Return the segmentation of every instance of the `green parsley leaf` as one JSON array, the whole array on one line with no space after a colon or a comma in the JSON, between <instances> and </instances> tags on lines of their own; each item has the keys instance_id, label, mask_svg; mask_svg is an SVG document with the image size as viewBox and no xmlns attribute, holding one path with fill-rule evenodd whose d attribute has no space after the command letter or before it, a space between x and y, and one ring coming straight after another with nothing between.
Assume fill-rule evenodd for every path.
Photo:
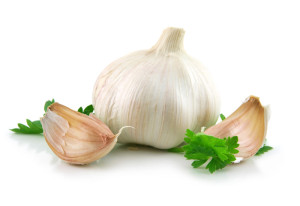
<instances>
[{"instance_id":1,"label":"green parsley leaf","mask_svg":"<svg viewBox=\"0 0 300 206\"><path fill-rule=\"evenodd\" d=\"M16 133L29 134L38 134L43 133L43 129L40 121L39 120L33 121L26 119L26 122L28 126L25 125L20 123L18 124L18 128L10 129L12 131ZM47 112L48 107L56 101L53 99L45 102L44 107L44 111Z\"/></svg>"},{"instance_id":2,"label":"green parsley leaf","mask_svg":"<svg viewBox=\"0 0 300 206\"><path fill-rule=\"evenodd\" d=\"M10 129L12 131L16 133L29 134L38 134L43 133L43 129L40 121L39 120L35 121L31 121L28 119L27 118L26 122L28 126L25 125L20 123L18 124L18 128ZM77 111L87 115L88 115L94 111L94 109L93 105L88 105L84 110L81 106ZM47 112L48 107L56 101L53 99L45 102L44 107L44 111Z\"/></svg>"},{"instance_id":3,"label":"green parsley leaf","mask_svg":"<svg viewBox=\"0 0 300 206\"><path fill-rule=\"evenodd\" d=\"M193 161L192 166L195 168L197 168L203 165L208 159L201 159L203 160L199 160Z\"/></svg>"},{"instance_id":4,"label":"green parsley leaf","mask_svg":"<svg viewBox=\"0 0 300 206\"><path fill-rule=\"evenodd\" d=\"M234 148L237 148L239 146L238 141L238 137L236 136L232 136L234 137L229 137L226 139L226 143L228 147L228 151L233 154L235 154L239 152L237 149Z\"/></svg>"},{"instance_id":5,"label":"green parsley leaf","mask_svg":"<svg viewBox=\"0 0 300 206\"><path fill-rule=\"evenodd\" d=\"M43 133L43 131L41 123L39 120L35 121L33 121L33 122L28 119L26 121L28 126L25 125L20 123L18 125L19 128L15 128L10 130L14 132L16 133L29 134L38 134Z\"/></svg>"},{"instance_id":6,"label":"green parsley leaf","mask_svg":"<svg viewBox=\"0 0 300 206\"><path fill-rule=\"evenodd\" d=\"M94 108L92 104L90 105L88 105L83 111L83 109L81 106L78 110L78 112L88 115L94 111Z\"/></svg>"},{"instance_id":7,"label":"green parsley leaf","mask_svg":"<svg viewBox=\"0 0 300 206\"><path fill-rule=\"evenodd\" d=\"M255 155L256 156L258 156L266 152L268 152L268 151L273 149L273 147L265 145L262 147L261 147Z\"/></svg>"},{"instance_id":8,"label":"green parsley leaf","mask_svg":"<svg viewBox=\"0 0 300 206\"><path fill-rule=\"evenodd\" d=\"M47 112L48 107L56 101L53 99L51 100L46 101L44 107L44 111Z\"/></svg>"},{"instance_id":9,"label":"green parsley leaf","mask_svg":"<svg viewBox=\"0 0 300 206\"><path fill-rule=\"evenodd\" d=\"M206 169L208 169L210 173L212 173L216 171L217 170L222 169L229 163L225 162L224 162L218 158L214 157L215 158L212 158L210 162L207 164Z\"/></svg>"},{"instance_id":10,"label":"green parsley leaf","mask_svg":"<svg viewBox=\"0 0 300 206\"><path fill-rule=\"evenodd\" d=\"M232 162L236 160L234 154L238 153L237 147L239 146L238 142L238 138L237 136L221 139L202 133L198 133L196 134L190 130L186 130L186 139L184 139L187 144L181 147L184 151L184 156L188 159L194 160L192 165L195 169L199 167L208 161L210 162L206 166L210 173L212 173L218 170L223 168ZM176 148L176 150L181 151ZM174 150L174 148L170 150Z\"/></svg>"},{"instance_id":11,"label":"green parsley leaf","mask_svg":"<svg viewBox=\"0 0 300 206\"><path fill-rule=\"evenodd\" d=\"M83 113L83 108L81 106L78 110L78 112Z\"/></svg>"},{"instance_id":12,"label":"green parsley leaf","mask_svg":"<svg viewBox=\"0 0 300 206\"><path fill-rule=\"evenodd\" d=\"M84 112L84 114L88 115L94 111L94 108L92 104L90 105L89 105L85 108L83 112Z\"/></svg>"},{"instance_id":13,"label":"green parsley leaf","mask_svg":"<svg viewBox=\"0 0 300 206\"><path fill-rule=\"evenodd\" d=\"M174 148L168 149L169 152L179 153L183 153L185 151L180 147L176 147Z\"/></svg>"},{"instance_id":14,"label":"green parsley leaf","mask_svg":"<svg viewBox=\"0 0 300 206\"><path fill-rule=\"evenodd\" d=\"M220 117L222 121L226 119L226 118L221 112Z\"/></svg>"}]
</instances>

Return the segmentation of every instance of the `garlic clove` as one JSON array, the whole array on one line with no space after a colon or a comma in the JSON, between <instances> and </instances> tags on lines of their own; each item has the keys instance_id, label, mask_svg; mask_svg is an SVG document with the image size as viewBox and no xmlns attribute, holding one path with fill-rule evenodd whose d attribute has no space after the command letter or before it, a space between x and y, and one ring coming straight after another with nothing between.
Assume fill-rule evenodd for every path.
<instances>
[{"instance_id":1,"label":"garlic clove","mask_svg":"<svg viewBox=\"0 0 300 206\"><path fill-rule=\"evenodd\" d=\"M48 109L45 115L41 120L44 132L44 135L47 143L52 150L58 157L67 162L73 164L87 164L101 158L110 152L116 143L118 135L114 135L106 125L92 114L90 116L80 113L58 103L53 103Z\"/></svg>"},{"instance_id":2,"label":"garlic clove","mask_svg":"<svg viewBox=\"0 0 300 206\"><path fill-rule=\"evenodd\" d=\"M246 159L256 154L256 153L260 148L263 145L266 134L267 128L267 124L269 116L269 107L263 107L260 102L258 97L250 96L246 100L238 109L223 121L207 129L204 133L210 135L214 136L218 138L222 138L234 136L238 136L239 142L238 140L239 146L237 149L240 151L235 156L241 160Z\"/></svg>"}]
</instances>

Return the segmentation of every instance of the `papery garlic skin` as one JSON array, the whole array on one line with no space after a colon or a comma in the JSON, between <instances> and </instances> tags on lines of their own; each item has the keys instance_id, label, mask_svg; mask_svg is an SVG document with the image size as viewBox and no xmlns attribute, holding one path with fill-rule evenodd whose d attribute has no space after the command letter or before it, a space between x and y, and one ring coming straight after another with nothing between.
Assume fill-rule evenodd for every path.
<instances>
[{"instance_id":1,"label":"papery garlic skin","mask_svg":"<svg viewBox=\"0 0 300 206\"><path fill-rule=\"evenodd\" d=\"M44 135L47 143L52 150L58 157L67 162L73 164L87 164L101 158L111 151L117 141L117 136L113 134L107 126L92 114L89 116L72 110L58 103L53 103L48 109L45 115L41 120L44 132Z\"/></svg>"},{"instance_id":2,"label":"papery garlic skin","mask_svg":"<svg viewBox=\"0 0 300 206\"><path fill-rule=\"evenodd\" d=\"M102 72L95 83L93 95L93 103L95 110L95 115L105 123L106 123L113 132L118 131L122 126L127 125L133 126L135 130L128 130L122 133L118 139L119 142L126 143L134 143L152 146L161 149L166 149L174 147L183 142L186 129L189 128L196 132L200 130L203 126L208 127L214 124L217 120L220 106L219 97L212 80L207 71L202 64L186 54L183 48L183 42L184 30L175 28L167 28L163 33L160 39L154 47L149 50L135 52L119 59L112 63L106 68Z\"/></svg>"},{"instance_id":3,"label":"papery garlic skin","mask_svg":"<svg viewBox=\"0 0 300 206\"><path fill-rule=\"evenodd\" d=\"M227 137L238 136L239 147L237 148L240 152L235 155L240 160L246 159L256 154L264 142L267 130L267 126L269 117L269 107L265 107L261 105L259 98L254 96L249 96L245 101L238 109L223 121L207 129L204 133L210 135L214 136L218 138L223 138Z\"/></svg>"}]
</instances>

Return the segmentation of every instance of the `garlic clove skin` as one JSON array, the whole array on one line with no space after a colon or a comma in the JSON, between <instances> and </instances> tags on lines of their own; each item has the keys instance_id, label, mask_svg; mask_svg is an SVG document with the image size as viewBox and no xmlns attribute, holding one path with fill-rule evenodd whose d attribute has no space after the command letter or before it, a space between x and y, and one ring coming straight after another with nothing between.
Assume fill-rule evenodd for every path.
<instances>
[{"instance_id":1,"label":"garlic clove skin","mask_svg":"<svg viewBox=\"0 0 300 206\"><path fill-rule=\"evenodd\" d=\"M99 159L109 153L115 145L117 141L117 135L114 135L107 126L92 114L90 116L80 113L58 103L54 103L48 107L46 114L41 119L42 124L46 141L49 146L56 155L63 160L71 164L79 164L81 165L89 163Z\"/></svg>"},{"instance_id":2,"label":"garlic clove skin","mask_svg":"<svg viewBox=\"0 0 300 206\"><path fill-rule=\"evenodd\" d=\"M199 62L186 53L183 46L184 30L179 28L167 28L163 32L159 40L153 47L148 50L137 51L115 61L106 67L102 72L95 83L93 95L93 103L95 110L95 115L105 123L115 134L122 125L132 125L136 130L127 130L117 139L121 143L132 143L146 145L161 149L168 149L177 146L183 142L186 129L189 128L195 132L200 131L203 126L208 127L214 125L218 118L220 106L220 100L212 79L205 67Z\"/></svg>"},{"instance_id":3,"label":"garlic clove skin","mask_svg":"<svg viewBox=\"0 0 300 206\"><path fill-rule=\"evenodd\" d=\"M207 129L204 133L210 135L214 136L218 138L222 138L234 136L238 136L239 147L237 148L240 152L235 155L241 162L241 160L246 159L256 154L256 153L260 148L263 145L266 134L267 129L267 125L269 117L269 107L263 107L258 97L250 96L245 101L238 109L223 121Z\"/></svg>"}]
</instances>

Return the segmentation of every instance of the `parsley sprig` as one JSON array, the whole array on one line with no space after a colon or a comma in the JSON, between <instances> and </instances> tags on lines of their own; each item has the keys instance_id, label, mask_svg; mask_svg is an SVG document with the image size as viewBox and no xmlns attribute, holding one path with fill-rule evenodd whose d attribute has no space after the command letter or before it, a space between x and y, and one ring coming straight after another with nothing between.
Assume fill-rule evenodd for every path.
<instances>
[{"instance_id":1,"label":"parsley sprig","mask_svg":"<svg viewBox=\"0 0 300 206\"><path fill-rule=\"evenodd\" d=\"M225 118L224 113L223 115L221 112L220 117L222 121L226 119L226 116Z\"/></svg>"},{"instance_id":2,"label":"parsley sprig","mask_svg":"<svg viewBox=\"0 0 300 206\"><path fill-rule=\"evenodd\" d=\"M273 147L265 145L262 147L261 147L255 155L256 156L258 156L264 154L265 152L269 152L268 151L273 149Z\"/></svg>"},{"instance_id":3,"label":"parsley sprig","mask_svg":"<svg viewBox=\"0 0 300 206\"><path fill-rule=\"evenodd\" d=\"M19 123L18 124L18 128L9 129L12 131L16 133L27 134L39 134L43 133L43 129L40 120L32 121L28 119L26 119L27 126L23 124ZM77 111L87 115L88 115L94 111L94 109L93 105L88 105L84 110L81 106ZM53 99L45 102L44 107L44 111L47 112L48 107L56 101Z\"/></svg>"},{"instance_id":4,"label":"parsley sprig","mask_svg":"<svg viewBox=\"0 0 300 206\"><path fill-rule=\"evenodd\" d=\"M81 106L78 110L78 112L88 115L94 111L94 108L92 104L90 105L88 105L84 110Z\"/></svg>"},{"instance_id":5,"label":"parsley sprig","mask_svg":"<svg viewBox=\"0 0 300 206\"><path fill-rule=\"evenodd\" d=\"M10 129L12 131L16 133L29 134L39 134L43 132L42 126L40 121L39 120L33 121L28 120L30 119L26 119L26 122L28 126L24 125L25 124L18 123L18 128Z\"/></svg>"},{"instance_id":6,"label":"parsley sprig","mask_svg":"<svg viewBox=\"0 0 300 206\"><path fill-rule=\"evenodd\" d=\"M40 120L32 121L28 119L26 119L26 122L28 126L24 125L25 124L18 123L18 128L10 129L12 131L16 133L27 134L38 134L43 133L43 129ZM53 99L45 102L44 107L44 111L46 112L48 107L56 101Z\"/></svg>"},{"instance_id":7,"label":"parsley sprig","mask_svg":"<svg viewBox=\"0 0 300 206\"><path fill-rule=\"evenodd\" d=\"M238 142L238 138L237 136L221 139L202 133L195 133L187 128L185 140L185 145L179 148L173 148L168 151L175 152L184 152L184 156L189 160L194 160L191 165L195 168L198 168L208 162L205 168L209 170L210 173L212 173L227 166L237 159L233 155L239 152L236 148L240 145L236 142Z\"/></svg>"},{"instance_id":8,"label":"parsley sprig","mask_svg":"<svg viewBox=\"0 0 300 206\"><path fill-rule=\"evenodd\" d=\"M53 99L51 100L49 100L45 102L44 107L44 111L47 112L48 107L56 101Z\"/></svg>"},{"instance_id":9,"label":"parsley sprig","mask_svg":"<svg viewBox=\"0 0 300 206\"><path fill-rule=\"evenodd\" d=\"M186 136L184 140L185 142L183 146L181 147L172 148L167 151L171 152L180 153L184 153L184 156L189 160L194 160L191 165L195 168L197 168L207 163L205 168L209 170L210 173L214 173L217 170L222 169L236 160L234 154L237 154L239 152L237 149L239 145L237 136L229 137L221 139L206 134L202 132L197 134L187 128L186 132ZM273 149L272 147L265 145L261 147L255 155L257 156L269 151L269 150ZM227 118L222 114L220 114L221 121L223 121Z\"/></svg>"}]
</instances>

